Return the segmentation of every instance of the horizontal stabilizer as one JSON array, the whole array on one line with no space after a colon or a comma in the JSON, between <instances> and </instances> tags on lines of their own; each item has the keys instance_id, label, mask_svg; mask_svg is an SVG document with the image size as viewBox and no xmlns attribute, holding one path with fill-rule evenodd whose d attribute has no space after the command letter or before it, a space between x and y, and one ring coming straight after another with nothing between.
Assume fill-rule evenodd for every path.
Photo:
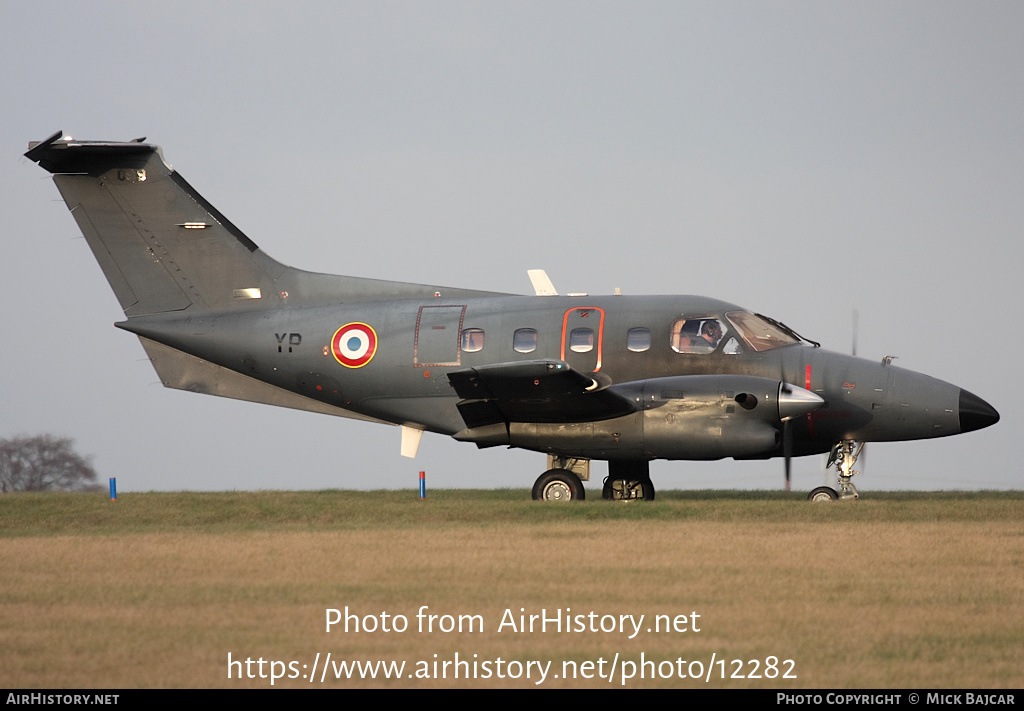
<instances>
[{"instance_id":1,"label":"horizontal stabilizer","mask_svg":"<svg viewBox=\"0 0 1024 711\"><path fill-rule=\"evenodd\" d=\"M160 150L154 145L144 143L140 140L126 142L76 141L69 137L64 137L61 130L41 142L29 142L29 149L24 155L51 173L82 173L97 176L117 164L124 166L132 164L142 165L151 154Z\"/></svg>"}]
</instances>

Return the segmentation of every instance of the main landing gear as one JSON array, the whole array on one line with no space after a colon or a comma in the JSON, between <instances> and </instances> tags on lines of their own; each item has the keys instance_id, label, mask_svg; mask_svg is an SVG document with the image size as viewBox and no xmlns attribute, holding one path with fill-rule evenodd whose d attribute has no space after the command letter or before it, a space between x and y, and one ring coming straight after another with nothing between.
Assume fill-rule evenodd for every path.
<instances>
[{"instance_id":1,"label":"main landing gear","mask_svg":"<svg viewBox=\"0 0 1024 711\"><path fill-rule=\"evenodd\" d=\"M655 490L649 474L649 462L645 460L639 461L609 461L609 474L604 481L603 492L603 498L607 500L619 500L623 501L642 500L653 500L655 496Z\"/></svg>"},{"instance_id":2,"label":"main landing gear","mask_svg":"<svg viewBox=\"0 0 1024 711\"><path fill-rule=\"evenodd\" d=\"M615 479L607 477L604 482L602 494L604 499L625 501L640 500L653 500L655 496L655 490L651 480Z\"/></svg>"},{"instance_id":3,"label":"main landing gear","mask_svg":"<svg viewBox=\"0 0 1024 711\"><path fill-rule=\"evenodd\" d=\"M864 448L864 442L858 443L852 440L843 440L834 445L831 451L826 468L835 465L838 477L837 490L826 486L818 487L810 492L808 499L815 502L830 501L859 498L859 493L852 481L852 477L860 472L853 469L853 467Z\"/></svg>"},{"instance_id":4,"label":"main landing gear","mask_svg":"<svg viewBox=\"0 0 1024 711\"><path fill-rule=\"evenodd\" d=\"M548 469L536 480L532 492L532 500L555 501L561 502L570 501L581 501L585 499L585 490L582 482L589 479L589 460L558 455L548 455Z\"/></svg>"},{"instance_id":5,"label":"main landing gear","mask_svg":"<svg viewBox=\"0 0 1024 711\"><path fill-rule=\"evenodd\" d=\"M532 491L533 500L556 501L581 501L585 499L585 492L582 481L589 479L589 460L549 455L548 460L548 469L537 479ZM649 474L649 461L609 461L609 474L604 481L602 494L604 499L624 501L641 500L654 500L655 490Z\"/></svg>"},{"instance_id":6,"label":"main landing gear","mask_svg":"<svg viewBox=\"0 0 1024 711\"><path fill-rule=\"evenodd\" d=\"M585 499L585 490L579 477L571 471L564 469L550 469L542 474L535 483L532 492L533 500L556 501L581 501Z\"/></svg>"}]
</instances>

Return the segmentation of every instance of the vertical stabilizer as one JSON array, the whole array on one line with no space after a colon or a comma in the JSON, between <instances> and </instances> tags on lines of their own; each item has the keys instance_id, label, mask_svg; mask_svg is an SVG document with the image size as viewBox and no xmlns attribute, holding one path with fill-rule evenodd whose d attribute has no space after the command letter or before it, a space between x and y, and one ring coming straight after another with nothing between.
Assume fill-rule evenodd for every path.
<instances>
[{"instance_id":1,"label":"vertical stabilizer","mask_svg":"<svg viewBox=\"0 0 1024 711\"><path fill-rule=\"evenodd\" d=\"M31 144L26 156L54 174L54 180L127 316L136 316L178 311L194 306L205 309L246 308L274 294L274 281L286 268L262 253L255 244L200 195L164 161L159 148L140 139L129 142L75 141L58 133L42 142Z\"/></svg>"}]
</instances>

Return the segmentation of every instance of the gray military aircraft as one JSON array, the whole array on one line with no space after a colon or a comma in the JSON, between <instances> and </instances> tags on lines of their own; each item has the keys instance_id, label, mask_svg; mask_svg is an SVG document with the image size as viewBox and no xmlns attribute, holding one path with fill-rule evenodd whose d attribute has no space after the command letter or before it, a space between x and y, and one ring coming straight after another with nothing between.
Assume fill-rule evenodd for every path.
<instances>
[{"instance_id":1,"label":"gray military aircraft","mask_svg":"<svg viewBox=\"0 0 1024 711\"><path fill-rule=\"evenodd\" d=\"M827 351L780 322L725 302L697 296L559 296L542 270L529 273L537 295L527 296L313 273L285 266L267 255L165 162L160 148L141 139L125 142L77 141L58 132L43 141L30 143L26 156L50 172L128 318L114 325L137 335L166 387L401 426L401 454L414 457L423 431L439 433L483 447L510 446L547 453L549 466L532 487L535 500L583 500L590 460L609 461L603 492L609 499L654 499L649 461L784 458L788 487L790 457L828 453L837 470L837 486L814 489L812 501L857 497L852 468L865 442L909 440L947 436L988 427L1000 419L995 409L969 391L916 372Z\"/></svg>"}]
</instances>

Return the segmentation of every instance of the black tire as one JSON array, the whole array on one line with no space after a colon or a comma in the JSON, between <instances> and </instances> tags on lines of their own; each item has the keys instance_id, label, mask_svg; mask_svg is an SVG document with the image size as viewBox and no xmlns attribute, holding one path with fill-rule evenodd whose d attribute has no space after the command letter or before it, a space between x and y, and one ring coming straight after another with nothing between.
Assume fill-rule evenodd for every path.
<instances>
[{"instance_id":1,"label":"black tire","mask_svg":"<svg viewBox=\"0 0 1024 711\"><path fill-rule=\"evenodd\" d=\"M837 492L830 487L824 486L813 489L808 496L808 500L814 502L836 501L839 497Z\"/></svg>"},{"instance_id":2,"label":"black tire","mask_svg":"<svg viewBox=\"0 0 1024 711\"><path fill-rule=\"evenodd\" d=\"M602 495L605 500L617 500L621 501L642 500L652 501L655 497L655 489L653 483L650 479L642 480L635 480L607 477L604 482Z\"/></svg>"},{"instance_id":3,"label":"black tire","mask_svg":"<svg viewBox=\"0 0 1024 711\"><path fill-rule=\"evenodd\" d=\"M532 500L555 501L563 502L570 501L583 501L585 497L585 490L579 477L572 472L564 469L552 469L545 472L536 480L532 492Z\"/></svg>"}]
</instances>

